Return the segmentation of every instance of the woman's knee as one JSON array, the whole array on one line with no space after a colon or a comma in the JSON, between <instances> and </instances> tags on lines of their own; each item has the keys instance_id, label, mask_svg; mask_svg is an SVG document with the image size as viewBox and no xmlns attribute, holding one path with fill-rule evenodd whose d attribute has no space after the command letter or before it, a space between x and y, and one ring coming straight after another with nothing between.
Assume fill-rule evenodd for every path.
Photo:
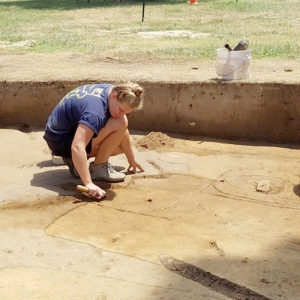
<instances>
[{"instance_id":1,"label":"woman's knee","mask_svg":"<svg viewBox=\"0 0 300 300\"><path fill-rule=\"evenodd\" d=\"M126 130L128 126L128 121L126 116L121 117L123 118L117 118L111 117L107 122L106 126L113 129L114 130Z\"/></svg>"}]
</instances>

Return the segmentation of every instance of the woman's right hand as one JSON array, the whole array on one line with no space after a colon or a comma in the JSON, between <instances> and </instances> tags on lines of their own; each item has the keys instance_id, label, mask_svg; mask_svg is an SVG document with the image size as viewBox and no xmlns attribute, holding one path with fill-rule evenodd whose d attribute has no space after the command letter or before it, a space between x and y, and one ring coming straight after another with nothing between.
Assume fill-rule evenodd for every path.
<instances>
[{"instance_id":1,"label":"woman's right hand","mask_svg":"<svg viewBox=\"0 0 300 300\"><path fill-rule=\"evenodd\" d=\"M94 197L99 200L105 197L106 196L106 192L103 190L98 186L93 183L89 183L85 185L88 189L88 194L93 197Z\"/></svg>"}]
</instances>

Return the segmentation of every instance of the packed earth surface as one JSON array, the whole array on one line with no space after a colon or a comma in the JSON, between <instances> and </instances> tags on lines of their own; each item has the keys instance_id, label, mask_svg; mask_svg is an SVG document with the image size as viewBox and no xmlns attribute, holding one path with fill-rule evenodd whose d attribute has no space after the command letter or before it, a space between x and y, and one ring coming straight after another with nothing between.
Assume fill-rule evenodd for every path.
<instances>
[{"instance_id":1,"label":"packed earth surface","mask_svg":"<svg viewBox=\"0 0 300 300\"><path fill-rule=\"evenodd\" d=\"M193 59L189 60L175 59L156 59L149 57L103 57L95 55L89 55L69 53L62 54L27 54L21 55L1 54L0 59L0 79L3 81L40 81L81 80L112 81L130 80L134 81L189 82L207 81L216 79L216 60L199 60ZM273 60L269 59L263 60L257 60L253 57L250 63L250 71L249 82L275 82L296 83L300 83L300 60Z\"/></svg>"},{"instance_id":2,"label":"packed earth surface","mask_svg":"<svg viewBox=\"0 0 300 300\"><path fill-rule=\"evenodd\" d=\"M14 128L0 128L1 143L0 172L0 298L5 299L298 299L300 291L300 235L299 230L300 208L300 162L298 146L290 144L283 145L245 141L216 140L208 137L186 136L162 132L147 132L131 131L135 154L146 172L133 174L127 171L128 164L123 154L110 159L117 169L127 174L125 182L112 184L97 182L107 193L105 200L97 201L76 190L76 185L82 183L70 175L68 168L52 158L44 140L42 128ZM106 59L68 54L62 55L2 55L0 59L1 81L93 80L106 81L130 80L141 81L146 80L186 81L209 80L216 77L213 62L160 62ZM258 61L253 63L250 80L258 81L300 82L299 61L269 62Z\"/></svg>"}]
</instances>

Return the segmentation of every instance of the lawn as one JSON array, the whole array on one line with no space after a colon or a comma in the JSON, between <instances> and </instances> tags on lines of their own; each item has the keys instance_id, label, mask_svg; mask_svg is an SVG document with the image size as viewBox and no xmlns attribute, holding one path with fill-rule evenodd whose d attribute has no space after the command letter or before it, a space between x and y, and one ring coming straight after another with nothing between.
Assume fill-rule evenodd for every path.
<instances>
[{"instance_id":1,"label":"lawn","mask_svg":"<svg viewBox=\"0 0 300 300\"><path fill-rule=\"evenodd\" d=\"M142 1L124 0L64 0L0 0L0 54L21 53L68 53L95 54L100 56L136 57L159 58L206 59L215 57L215 49L221 47L226 43L235 46L240 39L247 38L253 50L252 54L257 59L275 58L282 59L296 59L300 57L300 0L237 0L199 0L198 5L190 5L187 1L171 0L160 1L156 0L146 1L144 22L142 22ZM178 31L181 35L150 36L146 34L158 31Z\"/></svg>"}]
</instances>

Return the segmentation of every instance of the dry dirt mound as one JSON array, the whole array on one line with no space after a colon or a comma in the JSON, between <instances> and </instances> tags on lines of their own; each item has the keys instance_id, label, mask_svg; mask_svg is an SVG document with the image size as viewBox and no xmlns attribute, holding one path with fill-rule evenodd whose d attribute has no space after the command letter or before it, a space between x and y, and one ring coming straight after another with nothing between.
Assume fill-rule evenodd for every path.
<instances>
[{"instance_id":1,"label":"dry dirt mound","mask_svg":"<svg viewBox=\"0 0 300 300\"><path fill-rule=\"evenodd\" d=\"M137 149L141 151L150 150L163 151L173 149L175 147L175 143L174 139L163 133L159 132L150 132L149 134L142 138L137 141L136 144Z\"/></svg>"}]
</instances>

